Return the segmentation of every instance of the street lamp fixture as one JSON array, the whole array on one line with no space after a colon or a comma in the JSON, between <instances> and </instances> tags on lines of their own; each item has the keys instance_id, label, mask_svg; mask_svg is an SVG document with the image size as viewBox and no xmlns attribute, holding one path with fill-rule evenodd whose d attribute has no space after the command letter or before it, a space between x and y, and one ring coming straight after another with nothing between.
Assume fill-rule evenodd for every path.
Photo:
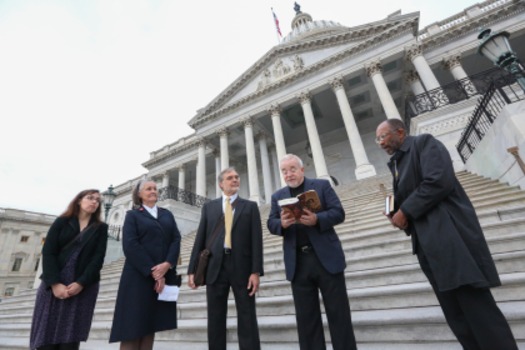
<instances>
[{"instance_id":1,"label":"street lamp fixture","mask_svg":"<svg viewBox=\"0 0 525 350\"><path fill-rule=\"evenodd\" d=\"M516 79L521 88L525 91L525 75L524 69L517 56L512 50L508 39L510 35L508 32L504 31L491 34L491 29L485 29L478 35L478 39L481 41L478 48L478 53L492 61L496 65L512 74Z\"/></svg>"},{"instance_id":2,"label":"street lamp fixture","mask_svg":"<svg viewBox=\"0 0 525 350\"><path fill-rule=\"evenodd\" d=\"M104 198L105 218L106 223L107 221L109 212L116 197L116 193L113 191L114 189L112 185L110 185L107 190L103 193Z\"/></svg>"}]
</instances>

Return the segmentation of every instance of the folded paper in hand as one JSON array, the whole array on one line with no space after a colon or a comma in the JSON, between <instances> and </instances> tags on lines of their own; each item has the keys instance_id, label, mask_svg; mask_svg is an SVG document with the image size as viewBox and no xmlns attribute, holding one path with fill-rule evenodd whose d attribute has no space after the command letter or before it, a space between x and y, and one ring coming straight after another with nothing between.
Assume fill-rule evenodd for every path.
<instances>
[{"instance_id":1,"label":"folded paper in hand","mask_svg":"<svg viewBox=\"0 0 525 350\"><path fill-rule=\"evenodd\" d=\"M285 211L290 211L297 221L303 215L303 207L313 212L319 212L322 208L321 203L318 195L315 190L309 190L302 193L295 197L288 198L279 200L278 205Z\"/></svg>"},{"instance_id":2,"label":"folded paper in hand","mask_svg":"<svg viewBox=\"0 0 525 350\"><path fill-rule=\"evenodd\" d=\"M394 196L392 195L387 195L385 198L385 214L388 215L394 212Z\"/></svg>"},{"instance_id":3,"label":"folded paper in hand","mask_svg":"<svg viewBox=\"0 0 525 350\"><path fill-rule=\"evenodd\" d=\"M178 298L179 292L179 287L177 286L165 285L161 293L159 293L158 298L159 301L176 302Z\"/></svg>"}]
</instances>

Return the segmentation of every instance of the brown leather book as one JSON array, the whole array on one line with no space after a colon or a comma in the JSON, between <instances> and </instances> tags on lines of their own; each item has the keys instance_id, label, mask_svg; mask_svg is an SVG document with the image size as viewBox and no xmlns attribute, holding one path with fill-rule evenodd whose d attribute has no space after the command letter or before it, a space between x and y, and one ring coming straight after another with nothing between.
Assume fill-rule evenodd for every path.
<instances>
[{"instance_id":1,"label":"brown leather book","mask_svg":"<svg viewBox=\"0 0 525 350\"><path fill-rule=\"evenodd\" d=\"M297 221L303 214L303 207L313 212L319 212L322 208L321 203L318 195L315 190L310 190L302 193L294 197L279 200L278 204L282 209L286 211L290 211Z\"/></svg>"}]
</instances>

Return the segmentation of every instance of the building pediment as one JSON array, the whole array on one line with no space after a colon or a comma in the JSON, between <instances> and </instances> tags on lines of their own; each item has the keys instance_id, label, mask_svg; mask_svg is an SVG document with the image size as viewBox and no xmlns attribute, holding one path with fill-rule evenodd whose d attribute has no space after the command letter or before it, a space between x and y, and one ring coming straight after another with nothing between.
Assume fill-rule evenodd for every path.
<instances>
[{"instance_id":1,"label":"building pediment","mask_svg":"<svg viewBox=\"0 0 525 350\"><path fill-rule=\"evenodd\" d=\"M275 46L206 106L198 111L197 115L190 120L188 124L195 129L222 114L269 93L274 89L290 84L306 75L311 74L326 66L347 58L352 55L363 51L403 32L408 31L415 35L418 29L419 13L391 16L384 20L356 27L349 28L338 25L326 26L323 31L313 25L314 33L310 35L298 35L293 39Z\"/></svg>"}]
</instances>

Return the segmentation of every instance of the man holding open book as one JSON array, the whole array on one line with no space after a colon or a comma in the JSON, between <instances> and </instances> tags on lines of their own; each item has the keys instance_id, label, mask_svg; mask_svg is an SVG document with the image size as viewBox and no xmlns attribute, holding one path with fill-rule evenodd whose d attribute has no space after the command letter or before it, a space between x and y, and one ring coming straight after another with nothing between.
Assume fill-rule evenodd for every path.
<instances>
[{"instance_id":1,"label":"man holding open book","mask_svg":"<svg viewBox=\"0 0 525 350\"><path fill-rule=\"evenodd\" d=\"M280 162L280 168L287 186L272 194L271 210L267 224L270 233L283 237L283 246L286 277L291 283L295 307L300 348L313 350L326 349L319 299L319 290L322 295L328 321L333 349L340 350L357 349L351 319L344 272L346 265L345 256L339 239L333 227L345 220L345 213L337 195L327 180L305 178L302 160L294 154L287 154Z\"/></svg>"}]
</instances>

